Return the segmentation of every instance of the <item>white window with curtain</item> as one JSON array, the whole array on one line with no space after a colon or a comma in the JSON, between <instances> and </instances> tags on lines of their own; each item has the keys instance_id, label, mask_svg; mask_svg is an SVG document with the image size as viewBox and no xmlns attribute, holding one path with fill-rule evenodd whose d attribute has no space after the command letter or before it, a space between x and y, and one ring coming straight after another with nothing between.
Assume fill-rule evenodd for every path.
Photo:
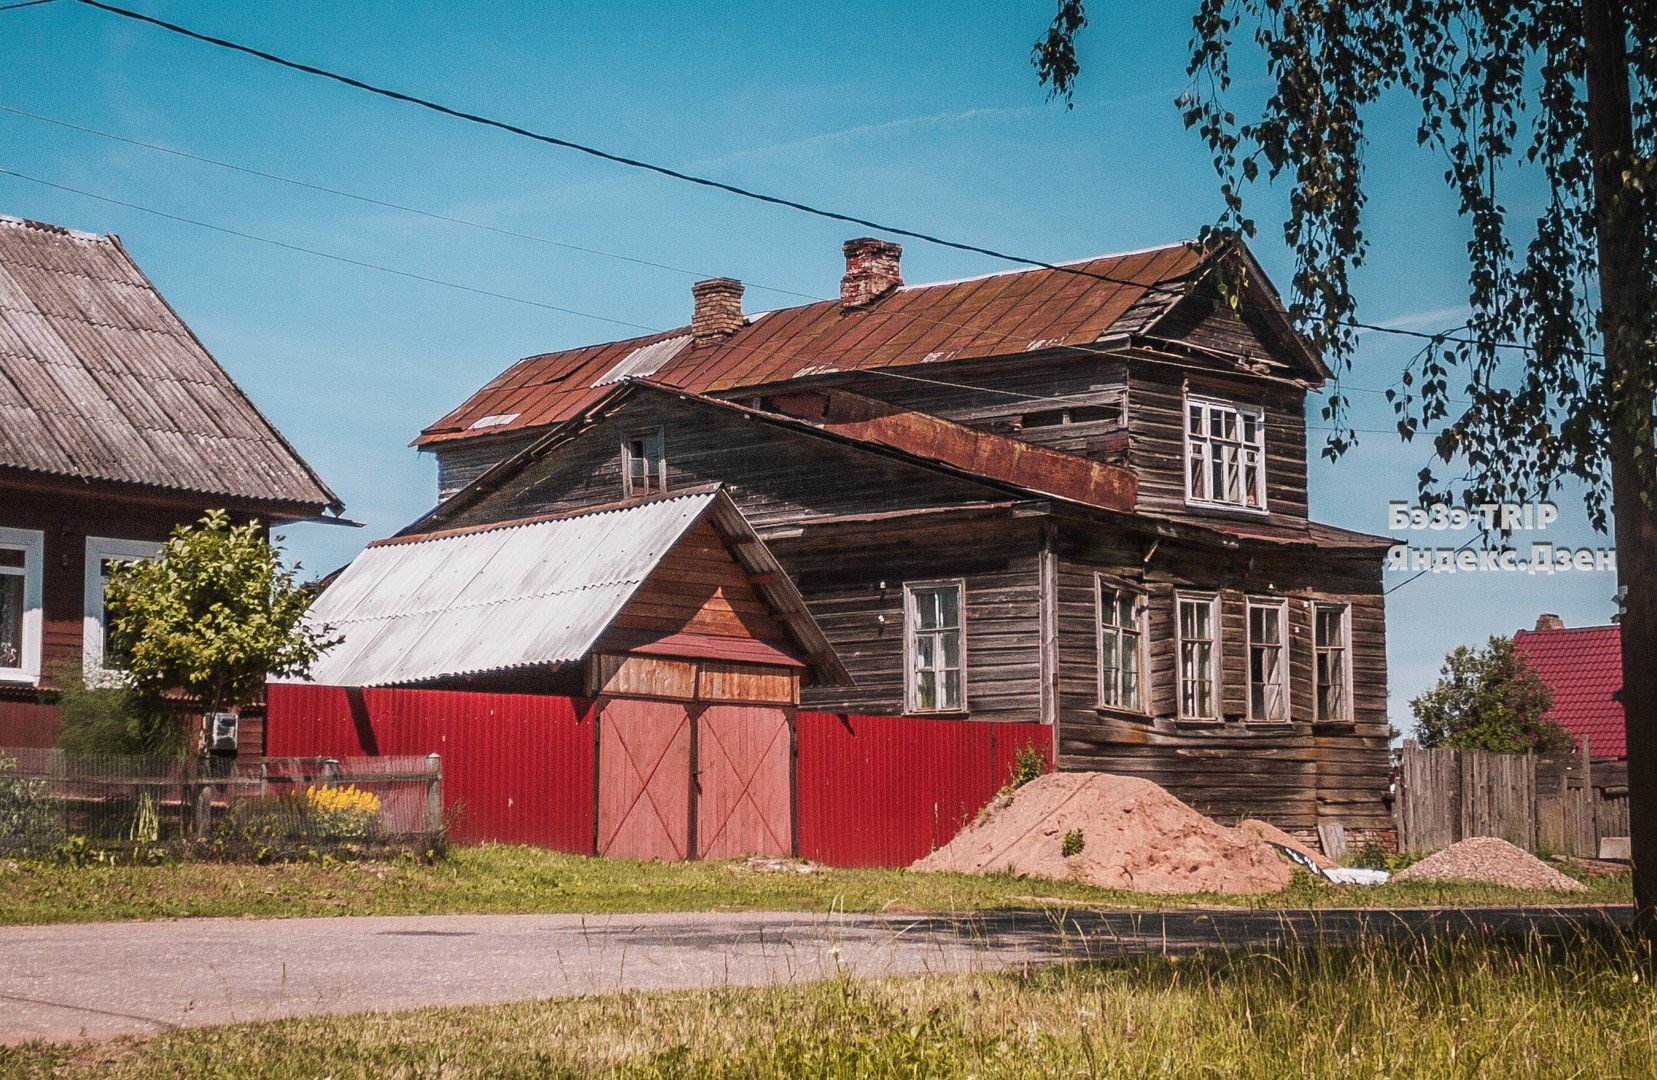
<instances>
[{"instance_id":1,"label":"white window with curtain","mask_svg":"<svg viewBox=\"0 0 1657 1080\"><path fill-rule=\"evenodd\" d=\"M39 682L41 661L44 552L44 532L12 528L0 528L0 682L33 684Z\"/></svg>"},{"instance_id":2,"label":"white window with curtain","mask_svg":"<svg viewBox=\"0 0 1657 1080\"><path fill-rule=\"evenodd\" d=\"M1248 605L1248 634L1250 695L1248 718L1255 722L1286 722L1290 719L1288 705L1287 602L1271 600L1249 600Z\"/></svg>"},{"instance_id":3,"label":"white window with curtain","mask_svg":"<svg viewBox=\"0 0 1657 1080\"><path fill-rule=\"evenodd\" d=\"M87 680L93 680L107 671L104 661L108 646L108 628L105 613L105 589L111 568L121 562L153 558L160 552L161 546L158 542L98 537L86 537L83 630L83 671Z\"/></svg>"},{"instance_id":4,"label":"white window with curtain","mask_svg":"<svg viewBox=\"0 0 1657 1080\"><path fill-rule=\"evenodd\" d=\"M1096 577L1096 601L1098 617L1099 700L1100 706L1144 711L1142 677L1144 666L1144 624L1145 604L1142 594L1113 586L1101 577Z\"/></svg>"},{"instance_id":5,"label":"white window with curtain","mask_svg":"<svg viewBox=\"0 0 1657 1080\"><path fill-rule=\"evenodd\" d=\"M1177 620L1179 663L1179 703L1181 719L1215 720L1220 718L1218 703L1218 596L1201 597L1179 596L1177 600Z\"/></svg>"},{"instance_id":6,"label":"white window with curtain","mask_svg":"<svg viewBox=\"0 0 1657 1080\"><path fill-rule=\"evenodd\" d=\"M1265 416L1262 408L1189 395L1186 399L1186 501L1191 504L1264 512L1266 508L1265 467Z\"/></svg>"},{"instance_id":7,"label":"white window with curtain","mask_svg":"<svg viewBox=\"0 0 1657 1080\"><path fill-rule=\"evenodd\" d=\"M1350 665L1350 607L1344 604L1317 604L1314 608L1314 635L1316 702L1316 720L1321 723L1342 723L1352 720Z\"/></svg>"},{"instance_id":8,"label":"white window with curtain","mask_svg":"<svg viewBox=\"0 0 1657 1080\"><path fill-rule=\"evenodd\" d=\"M906 711L914 713L957 712L965 710L963 583L958 581L910 583L905 585L905 607Z\"/></svg>"}]
</instances>

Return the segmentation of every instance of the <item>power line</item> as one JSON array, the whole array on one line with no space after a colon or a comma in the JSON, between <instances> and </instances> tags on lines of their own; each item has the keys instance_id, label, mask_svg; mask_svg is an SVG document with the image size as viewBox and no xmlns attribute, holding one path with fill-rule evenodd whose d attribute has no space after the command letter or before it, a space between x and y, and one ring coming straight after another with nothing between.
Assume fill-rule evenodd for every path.
<instances>
[{"instance_id":1,"label":"power line","mask_svg":"<svg viewBox=\"0 0 1657 1080\"><path fill-rule=\"evenodd\" d=\"M0 7L0 12L8 11L51 3L56 0L25 0L23 2L8 4Z\"/></svg>"},{"instance_id":2,"label":"power line","mask_svg":"<svg viewBox=\"0 0 1657 1080\"><path fill-rule=\"evenodd\" d=\"M46 187L134 210L162 218L300 253L471 293L523 304L574 316L656 333L657 328L459 283L322 251L166 212L42 179L0 166L0 173Z\"/></svg>"},{"instance_id":3,"label":"power line","mask_svg":"<svg viewBox=\"0 0 1657 1080\"><path fill-rule=\"evenodd\" d=\"M611 162L745 198L928 243L1032 267L1057 271L1140 288L1152 287L1158 283L1134 281L1076 267L1034 259L829 210L605 150L452 107L422 97L398 91L221 38L197 32L183 26L97 0L76 0L76 2L210 45L251 56L273 64L442 114ZM1342 318L1338 325L1443 344L1487 345L1523 351L1535 351L1533 346L1520 343L1414 331Z\"/></svg>"},{"instance_id":4,"label":"power line","mask_svg":"<svg viewBox=\"0 0 1657 1080\"><path fill-rule=\"evenodd\" d=\"M116 134L0 104L0 111L121 143L318 192L436 220L579 252L702 278L716 276L650 260L571 243L422 209L359 193L311 182ZM746 282L756 289L810 299L822 299L809 294L753 282ZM53 0L32 0L38 4Z\"/></svg>"}]
</instances>

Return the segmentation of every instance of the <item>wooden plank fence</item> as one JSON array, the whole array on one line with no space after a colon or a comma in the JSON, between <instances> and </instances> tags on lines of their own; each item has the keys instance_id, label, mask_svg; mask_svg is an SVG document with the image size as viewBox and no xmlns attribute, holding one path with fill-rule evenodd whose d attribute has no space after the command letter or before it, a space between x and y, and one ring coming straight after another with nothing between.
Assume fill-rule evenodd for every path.
<instances>
[{"instance_id":1,"label":"wooden plank fence","mask_svg":"<svg viewBox=\"0 0 1657 1080\"><path fill-rule=\"evenodd\" d=\"M1437 850L1469 837L1493 835L1523 848L1594 858L1604 837L1628 835L1627 763L1592 760L1586 746L1580 754L1534 755L1446 749L1422 749L1412 740L1403 744L1395 811L1400 850Z\"/></svg>"}]
</instances>

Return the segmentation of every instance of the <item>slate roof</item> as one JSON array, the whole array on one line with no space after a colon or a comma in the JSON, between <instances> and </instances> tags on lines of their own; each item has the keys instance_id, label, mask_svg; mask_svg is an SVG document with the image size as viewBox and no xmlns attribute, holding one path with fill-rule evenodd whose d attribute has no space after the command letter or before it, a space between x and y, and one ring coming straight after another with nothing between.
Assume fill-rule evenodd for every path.
<instances>
[{"instance_id":1,"label":"slate roof","mask_svg":"<svg viewBox=\"0 0 1657 1080\"><path fill-rule=\"evenodd\" d=\"M1568 729L1576 737L1588 736L1590 752L1594 757L1625 758L1627 754L1624 709L1613 697L1623 686L1620 629L1614 626L1521 630L1514 634L1515 650L1526 657L1553 694L1553 705L1548 716Z\"/></svg>"},{"instance_id":2,"label":"slate roof","mask_svg":"<svg viewBox=\"0 0 1657 1080\"><path fill-rule=\"evenodd\" d=\"M707 517L726 535L742 538L737 556L750 572L768 575L756 589L776 611L792 615L785 627L822 682L840 684L850 680L789 579L776 565L728 497L717 489L703 489L619 507L378 541L366 548L314 602L305 617L315 627L329 626L344 640L314 663L309 681L338 686L412 685L448 677L568 664L584 659L645 580L693 525Z\"/></svg>"},{"instance_id":3,"label":"slate roof","mask_svg":"<svg viewBox=\"0 0 1657 1080\"><path fill-rule=\"evenodd\" d=\"M299 516L342 507L339 500L221 368L135 264L117 239L0 215L0 466L55 476L109 481L291 505Z\"/></svg>"},{"instance_id":4,"label":"slate roof","mask_svg":"<svg viewBox=\"0 0 1657 1080\"><path fill-rule=\"evenodd\" d=\"M1180 243L1124 255L1108 256L1067 264L1068 270L1035 269L1005 272L954 282L903 286L862 308L844 309L837 298L749 317L746 327L718 343L685 344L689 328L529 357L503 372L455 410L424 430L414 443L419 446L558 423L583 413L603 397L611 374L649 366L651 380L698 393L715 394L739 388L773 385L812 375L957 361L1092 344L1111 334L1139 330L1183 295L1183 286L1213 262L1192 244Z\"/></svg>"}]
</instances>

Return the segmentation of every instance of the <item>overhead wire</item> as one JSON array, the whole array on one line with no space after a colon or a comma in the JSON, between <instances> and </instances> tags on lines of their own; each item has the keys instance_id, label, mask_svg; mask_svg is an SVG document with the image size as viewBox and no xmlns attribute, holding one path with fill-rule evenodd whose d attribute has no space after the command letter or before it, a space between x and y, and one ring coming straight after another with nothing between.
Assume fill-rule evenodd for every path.
<instances>
[{"instance_id":1,"label":"overhead wire","mask_svg":"<svg viewBox=\"0 0 1657 1080\"><path fill-rule=\"evenodd\" d=\"M215 47L247 55L269 63L454 118L665 177L827 219L863 226L877 231L1031 267L1058 271L1141 288L1157 284L1117 277L1064 264L1035 259L819 207L691 173L502 121L285 57L99 0L74 0L80 4L158 28ZM1430 333L1343 319L1338 324L1356 329L1399 335L1441 344L1489 345L1500 348L1534 352L1534 345Z\"/></svg>"}]
</instances>

